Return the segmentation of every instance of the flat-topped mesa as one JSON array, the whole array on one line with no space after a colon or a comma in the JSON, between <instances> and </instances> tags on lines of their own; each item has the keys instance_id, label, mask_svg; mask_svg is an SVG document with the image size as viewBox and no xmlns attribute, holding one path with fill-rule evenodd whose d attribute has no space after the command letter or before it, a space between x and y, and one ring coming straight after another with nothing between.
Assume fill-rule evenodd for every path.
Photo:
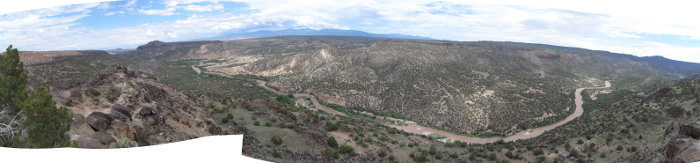
<instances>
[{"instance_id":1,"label":"flat-topped mesa","mask_svg":"<svg viewBox=\"0 0 700 163\"><path fill-rule=\"evenodd\" d=\"M139 46L138 45L137 50L143 50L147 48L158 47L165 46L166 44L167 43L157 40L153 40L155 41L151 41L144 45Z\"/></svg>"},{"instance_id":2,"label":"flat-topped mesa","mask_svg":"<svg viewBox=\"0 0 700 163\"><path fill-rule=\"evenodd\" d=\"M106 52L101 50L65 50L61 51L20 51L20 60L26 65L30 65L43 63L47 63L51 61L57 57L76 56L81 55L110 55Z\"/></svg>"},{"instance_id":3,"label":"flat-topped mesa","mask_svg":"<svg viewBox=\"0 0 700 163\"><path fill-rule=\"evenodd\" d=\"M163 42L158 40L154 40L146 44L137 47L135 52L136 56L149 58L150 57L154 57L162 55L167 52L171 52L181 50L181 51L173 53L169 53L169 55L194 52L190 49L198 49L202 45L219 43L222 41L198 41L176 42ZM172 57L174 56L169 56Z\"/></svg>"}]
</instances>

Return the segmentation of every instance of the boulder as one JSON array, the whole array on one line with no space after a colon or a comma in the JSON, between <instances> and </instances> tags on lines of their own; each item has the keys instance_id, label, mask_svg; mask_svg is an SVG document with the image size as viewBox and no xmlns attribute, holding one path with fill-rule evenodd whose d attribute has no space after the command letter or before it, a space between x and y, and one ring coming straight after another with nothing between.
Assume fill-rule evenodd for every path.
<instances>
[{"instance_id":1,"label":"boulder","mask_svg":"<svg viewBox=\"0 0 700 163\"><path fill-rule=\"evenodd\" d=\"M93 138L85 137L81 137L77 139L78 144L80 148L97 149L101 149L106 148L106 146L102 144L97 140Z\"/></svg>"},{"instance_id":2,"label":"boulder","mask_svg":"<svg viewBox=\"0 0 700 163\"><path fill-rule=\"evenodd\" d=\"M682 136L673 136L669 142L666 147L666 162L679 163L686 163L700 161L700 142L694 139L688 137Z\"/></svg>"},{"instance_id":3,"label":"boulder","mask_svg":"<svg viewBox=\"0 0 700 163\"><path fill-rule=\"evenodd\" d=\"M139 111L139 115L143 117L145 117L149 116L154 115L156 114L154 109L153 109L150 107L144 107Z\"/></svg>"},{"instance_id":4,"label":"boulder","mask_svg":"<svg viewBox=\"0 0 700 163\"><path fill-rule=\"evenodd\" d=\"M136 132L134 128L123 122L119 121L113 121L112 125L111 126L111 132L115 134L113 135L118 138L126 138L133 141L134 140L136 140Z\"/></svg>"},{"instance_id":5,"label":"boulder","mask_svg":"<svg viewBox=\"0 0 700 163\"><path fill-rule=\"evenodd\" d=\"M72 128L76 128L85 123L85 117L83 115L79 114L73 114L72 122L71 127Z\"/></svg>"},{"instance_id":6,"label":"boulder","mask_svg":"<svg viewBox=\"0 0 700 163\"><path fill-rule=\"evenodd\" d=\"M700 136L700 123L696 122L692 123L686 123L680 124L679 129L679 134L682 135L692 137L696 139L698 139Z\"/></svg>"},{"instance_id":7,"label":"boulder","mask_svg":"<svg viewBox=\"0 0 700 163\"><path fill-rule=\"evenodd\" d=\"M94 112L89 115L88 114L87 120L86 118L88 124L96 131L103 131L109 129L110 126L113 120L110 116L104 113L100 112Z\"/></svg>"},{"instance_id":8,"label":"boulder","mask_svg":"<svg viewBox=\"0 0 700 163\"><path fill-rule=\"evenodd\" d=\"M146 135L151 133L146 133L146 131L143 127L136 125L137 126L133 126L135 133L135 140L138 144L140 146L149 145L151 144L146 141Z\"/></svg>"},{"instance_id":9,"label":"boulder","mask_svg":"<svg viewBox=\"0 0 700 163\"><path fill-rule=\"evenodd\" d=\"M128 122L132 120L131 116L127 115L124 114L114 110L112 110L110 114L111 117L116 120L121 120L123 122Z\"/></svg>"},{"instance_id":10,"label":"boulder","mask_svg":"<svg viewBox=\"0 0 700 163\"><path fill-rule=\"evenodd\" d=\"M52 98L56 103L61 104L65 106L72 106L72 100L59 96L53 96L53 98Z\"/></svg>"},{"instance_id":11,"label":"boulder","mask_svg":"<svg viewBox=\"0 0 700 163\"><path fill-rule=\"evenodd\" d=\"M129 109L129 107L119 104L114 104L112 107L112 109L117 111L123 114L127 115L131 115L131 109Z\"/></svg>"},{"instance_id":12,"label":"boulder","mask_svg":"<svg viewBox=\"0 0 700 163\"><path fill-rule=\"evenodd\" d=\"M665 148L665 153L664 162L680 163L691 162L695 162L700 161L700 141L697 139L700 135L700 123L696 122L690 123L683 123L679 125L679 135L672 136L669 141Z\"/></svg>"},{"instance_id":13,"label":"boulder","mask_svg":"<svg viewBox=\"0 0 700 163\"><path fill-rule=\"evenodd\" d=\"M108 145L114 142L116 142L116 140L109 132L105 131L101 131L97 132L92 136L96 139L102 144L104 145Z\"/></svg>"},{"instance_id":14,"label":"boulder","mask_svg":"<svg viewBox=\"0 0 700 163\"><path fill-rule=\"evenodd\" d=\"M70 131L71 135L91 135L95 133L94 129L88 124L87 125L86 119L83 115L79 114L73 114L73 121L71 125Z\"/></svg>"},{"instance_id":15,"label":"boulder","mask_svg":"<svg viewBox=\"0 0 700 163\"><path fill-rule=\"evenodd\" d=\"M77 99L82 97L82 92L78 89L72 89L71 91L70 89L69 97L73 99Z\"/></svg>"},{"instance_id":16,"label":"boulder","mask_svg":"<svg viewBox=\"0 0 700 163\"><path fill-rule=\"evenodd\" d=\"M93 88L87 88L89 89L85 90L85 94L90 97L93 97L101 95L99 94L101 93Z\"/></svg>"}]
</instances>

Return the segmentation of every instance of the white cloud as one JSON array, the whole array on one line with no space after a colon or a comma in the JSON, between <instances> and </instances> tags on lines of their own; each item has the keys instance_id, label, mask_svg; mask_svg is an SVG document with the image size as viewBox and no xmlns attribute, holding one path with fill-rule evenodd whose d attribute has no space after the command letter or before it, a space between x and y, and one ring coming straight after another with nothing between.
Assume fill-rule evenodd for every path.
<instances>
[{"instance_id":1,"label":"white cloud","mask_svg":"<svg viewBox=\"0 0 700 163\"><path fill-rule=\"evenodd\" d=\"M128 0L130 1L126 1L128 2L121 7L131 7L135 5L137 1L138 0Z\"/></svg>"},{"instance_id":2,"label":"white cloud","mask_svg":"<svg viewBox=\"0 0 700 163\"><path fill-rule=\"evenodd\" d=\"M182 6L182 7L184 10L200 12L206 12L223 9L224 7L223 5L219 4L210 4L208 5L190 5Z\"/></svg>"},{"instance_id":3,"label":"white cloud","mask_svg":"<svg viewBox=\"0 0 700 163\"><path fill-rule=\"evenodd\" d=\"M422 0L390 1L305 0L289 1L259 0L231 0L237 2L248 4L243 10L254 11L249 14L237 13L233 10L224 10L226 14L209 15L205 12L219 11L224 9L223 3L230 0L167 0L153 3L161 8L142 8L136 11L149 15L178 15L181 10L201 12L205 15L194 15L184 19L158 24L148 24L104 30L86 29L74 29L74 22L87 15L88 8L74 8L70 15L58 16L68 12L49 9L28 14L14 14L10 20L0 21L0 36L17 36L31 41L22 41L46 49L54 49L96 47L114 47L113 43L138 44L157 39L174 41L200 38L233 29L257 29L272 30L288 28L310 28L314 29L329 28L354 29L377 33L400 33L444 39L469 41L478 40L516 41L579 47L640 55L660 55L679 60L700 62L700 45L693 47L683 47L643 37L658 34L675 36L679 38L700 39L700 21L694 21L700 13L692 3L671 0L658 2L638 1L605 1L597 0L576 2L551 0L537 1L506 0L472 1L447 0L438 2ZM130 1L122 7L129 11L134 11L135 1ZM124 14L124 10L109 12L105 15L111 15L115 12ZM64 41L68 37L74 41ZM7 34L17 32L21 34Z\"/></svg>"},{"instance_id":4,"label":"white cloud","mask_svg":"<svg viewBox=\"0 0 700 163\"><path fill-rule=\"evenodd\" d=\"M176 8L168 7L170 8L160 9L139 9L138 12L148 15L159 15L166 16L175 15L175 12Z\"/></svg>"},{"instance_id":5,"label":"white cloud","mask_svg":"<svg viewBox=\"0 0 700 163\"><path fill-rule=\"evenodd\" d=\"M57 7L75 4L82 4L100 2L111 1L115 0L73 0L69 1L45 0L20 0L22 1L17 1L3 2L3 5L0 5L0 15L25 11L48 8Z\"/></svg>"}]
</instances>

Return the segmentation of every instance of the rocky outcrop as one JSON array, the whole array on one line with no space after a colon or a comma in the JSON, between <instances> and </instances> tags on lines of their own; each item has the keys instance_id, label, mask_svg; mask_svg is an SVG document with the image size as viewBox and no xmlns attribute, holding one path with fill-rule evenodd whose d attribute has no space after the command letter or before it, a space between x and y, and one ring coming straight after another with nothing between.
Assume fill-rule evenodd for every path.
<instances>
[{"instance_id":1,"label":"rocky outcrop","mask_svg":"<svg viewBox=\"0 0 700 163\"><path fill-rule=\"evenodd\" d=\"M696 122L692 123L688 123L682 124L679 126L679 134L691 137L695 139L698 139L700 136L700 123Z\"/></svg>"},{"instance_id":2,"label":"rocky outcrop","mask_svg":"<svg viewBox=\"0 0 700 163\"><path fill-rule=\"evenodd\" d=\"M679 125L679 135L673 136L671 138L665 149L665 155L664 162L675 163L684 163L695 162L700 161L700 140L698 140L698 136L700 136L700 123L696 122L692 123L683 123Z\"/></svg>"},{"instance_id":3,"label":"rocky outcrop","mask_svg":"<svg viewBox=\"0 0 700 163\"><path fill-rule=\"evenodd\" d=\"M112 73L102 74L93 80L78 86L55 92L54 99L64 99L56 104L66 107L74 114L70 132L72 140L77 141L81 148L105 148L139 146L165 143L185 140L215 134L223 134L207 110L202 105L180 92L166 86L151 78L140 77L133 71L117 66Z\"/></svg>"},{"instance_id":4,"label":"rocky outcrop","mask_svg":"<svg viewBox=\"0 0 700 163\"><path fill-rule=\"evenodd\" d=\"M96 131L103 131L109 128L110 124L111 124L113 119L108 115L104 113L100 112L92 112L87 118L87 123Z\"/></svg>"}]
</instances>

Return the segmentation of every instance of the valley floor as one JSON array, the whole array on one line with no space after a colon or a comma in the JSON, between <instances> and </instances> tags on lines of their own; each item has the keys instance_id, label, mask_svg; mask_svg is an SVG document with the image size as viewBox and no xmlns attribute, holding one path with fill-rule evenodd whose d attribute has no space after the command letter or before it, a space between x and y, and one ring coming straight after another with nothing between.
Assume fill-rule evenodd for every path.
<instances>
[{"instance_id":1,"label":"valley floor","mask_svg":"<svg viewBox=\"0 0 700 163\"><path fill-rule=\"evenodd\" d=\"M403 123L395 124L386 124L390 127L398 129L409 133L428 136L437 134L438 137L444 137L439 141L450 142L458 140L462 142L473 144L480 144L493 143L502 140L508 142L525 139L528 139L536 137L548 131L565 124L582 115L583 113L583 99L581 94L584 89L589 89L608 88L612 86L609 81L605 81L605 87L589 88L578 88L575 92L575 100L576 108L573 114L570 115L564 119L555 123L541 127L531 129L527 129L507 137L488 137L486 138L482 137L468 136L456 134L446 131L424 126L411 121L399 120ZM328 107L324 106L312 95L304 93L293 93L294 97L302 97L309 98L313 104L314 107L322 110L330 114L342 116L346 116L345 114ZM283 93L271 88L266 85L267 82L262 80L256 80L259 86L260 86L275 93L283 95ZM390 117L371 115L376 117L379 119L395 119ZM369 115L373 113L365 113Z\"/></svg>"}]
</instances>

